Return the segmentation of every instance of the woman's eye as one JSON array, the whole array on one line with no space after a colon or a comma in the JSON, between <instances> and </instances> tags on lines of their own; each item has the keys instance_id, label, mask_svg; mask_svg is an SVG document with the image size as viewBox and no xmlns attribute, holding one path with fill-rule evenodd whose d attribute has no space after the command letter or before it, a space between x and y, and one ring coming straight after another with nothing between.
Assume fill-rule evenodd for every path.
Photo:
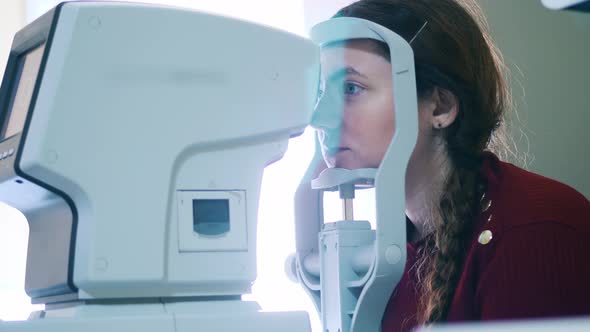
<instances>
[{"instance_id":1,"label":"woman's eye","mask_svg":"<svg viewBox=\"0 0 590 332\"><path fill-rule=\"evenodd\" d=\"M365 89L361 86L355 83L349 82L345 82L343 86L343 89L344 95L349 96L353 96L357 95Z\"/></svg>"}]
</instances>

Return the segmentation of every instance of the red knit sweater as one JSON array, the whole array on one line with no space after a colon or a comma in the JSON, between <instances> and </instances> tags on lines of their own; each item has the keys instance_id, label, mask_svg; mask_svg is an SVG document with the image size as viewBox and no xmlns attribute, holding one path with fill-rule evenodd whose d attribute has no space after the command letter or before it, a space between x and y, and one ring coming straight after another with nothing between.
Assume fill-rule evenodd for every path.
<instances>
[{"instance_id":1,"label":"red knit sweater","mask_svg":"<svg viewBox=\"0 0 590 332\"><path fill-rule=\"evenodd\" d=\"M483 163L482 172L488 182L485 201L491 201L491 206L479 215L467 243L467 251L459 282L447 317L448 321L490 320L581 315L590 315L590 202L584 196L568 186L501 161L491 154L487 154ZM390 300L383 318L382 327L384 332L394 332L409 331L417 325L416 315L418 297L414 265L417 247L409 242L407 246L407 258L406 269L402 278ZM486 244L479 243L480 234L489 229L493 238ZM412 231L410 223L408 232Z\"/></svg>"}]
</instances>

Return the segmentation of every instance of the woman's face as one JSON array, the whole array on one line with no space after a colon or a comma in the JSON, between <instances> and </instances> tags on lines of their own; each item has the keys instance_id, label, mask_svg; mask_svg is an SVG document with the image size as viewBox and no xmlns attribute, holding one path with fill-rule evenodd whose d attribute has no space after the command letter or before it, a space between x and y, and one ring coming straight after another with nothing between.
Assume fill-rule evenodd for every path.
<instances>
[{"instance_id":1,"label":"woman's face","mask_svg":"<svg viewBox=\"0 0 590 332\"><path fill-rule=\"evenodd\" d=\"M374 167L378 167L392 138L394 127L393 98L391 64L381 56L375 53L375 44L365 41L353 41L339 45L322 49L322 78L324 90L316 111L317 115L312 123L318 130L318 134L324 158L329 167L335 167L351 169Z\"/></svg>"},{"instance_id":2,"label":"woman's face","mask_svg":"<svg viewBox=\"0 0 590 332\"><path fill-rule=\"evenodd\" d=\"M322 69L323 95L318 103L312 124L317 129L323 155L328 167L334 167L350 169L379 167L393 136L395 125L393 97L392 66L384 57L378 54L375 42L364 40L354 40L348 42L324 48L321 53ZM410 163L415 164L426 157L434 144L432 131L436 102L430 97L419 102L419 135Z\"/></svg>"}]
</instances>

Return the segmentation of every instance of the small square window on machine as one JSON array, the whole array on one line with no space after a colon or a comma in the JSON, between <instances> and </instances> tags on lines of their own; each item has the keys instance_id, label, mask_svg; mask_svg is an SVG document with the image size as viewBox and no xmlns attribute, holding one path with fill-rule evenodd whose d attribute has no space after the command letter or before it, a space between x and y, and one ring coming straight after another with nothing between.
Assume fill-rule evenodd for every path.
<instances>
[{"instance_id":1,"label":"small square window on machine","mask_svg":"<svg viewBox=\"0 0 590 332\"><path fill-rule=\"evenodd\" d=\"M248 250L248 229L246 211L246 192L242 190L179 190L177 198L178 208L178 237L179 245L178 249L182 252L219 251L241 251Z\"/></svg>"},{"instance_id":2,"label":"small square window on machine","mask_svg":"<svg viewBox=\"0 0 590 332\"><path fill-rule=\"evenodd\" d=\"M229 199L193 199L193 231L201 235L210 236L218 236L229 232L230 228L230 222Z\"/></svg>"}]
</instances>

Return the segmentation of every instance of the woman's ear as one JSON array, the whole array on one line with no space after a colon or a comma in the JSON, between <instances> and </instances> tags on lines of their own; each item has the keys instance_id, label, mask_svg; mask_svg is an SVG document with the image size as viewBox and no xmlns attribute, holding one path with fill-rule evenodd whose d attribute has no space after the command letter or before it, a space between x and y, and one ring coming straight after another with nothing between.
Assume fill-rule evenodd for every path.
<instances>
[{"instance_id":1,"label":"woman's ear","mask_svg":"<svg viewBox=\"0 0 590 332\"><path fill-rule=\"evenodd\" d=\"M435 88L431 96L434 105L431 116L432 127L436 129L441 129L446 128L452 124L457 117L459 110L459 102L457 97L453 93L448 90L439 88Z\"/></svg>"}]
</instances>

